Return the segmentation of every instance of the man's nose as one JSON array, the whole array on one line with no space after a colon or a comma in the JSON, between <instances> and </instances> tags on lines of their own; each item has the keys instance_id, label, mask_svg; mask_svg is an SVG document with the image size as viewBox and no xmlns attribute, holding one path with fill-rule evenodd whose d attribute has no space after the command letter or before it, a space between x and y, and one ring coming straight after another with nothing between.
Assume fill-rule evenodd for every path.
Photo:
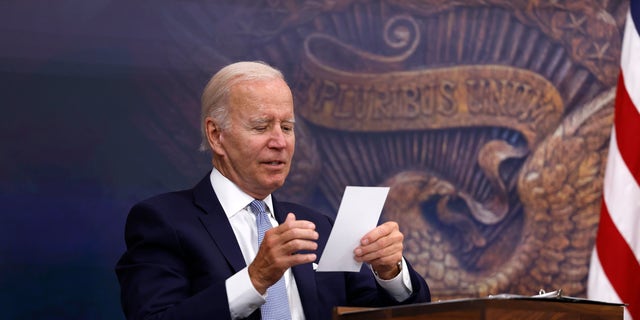
<instances>
[{"instance_id":1,"label":"man's nose","mask_svg":"<svg viewBox=\"0 0 640 320\"><path fill-rule=\"evenodd\" d=\"M269 140L269 147L274 148L282 148L286 147L286 143L287 143L286 139L285 134L281 128L280 127L276 127L271 131L271 136Z\"/></svg>"}]
</instances>

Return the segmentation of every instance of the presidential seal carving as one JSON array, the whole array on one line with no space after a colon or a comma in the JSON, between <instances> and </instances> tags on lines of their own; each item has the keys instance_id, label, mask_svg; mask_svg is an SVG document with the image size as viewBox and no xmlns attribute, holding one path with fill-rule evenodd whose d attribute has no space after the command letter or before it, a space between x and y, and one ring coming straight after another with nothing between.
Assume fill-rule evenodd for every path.
<instances>
[{"instance_id":1,"label":"presidential seal carving","mask_svg":"<svg viewBox=\"0 0 640 320\"><path fill-rule=\"evenodd\" d=\"M199 8L214 17L207 35L194 61L200 63L203 50L219 57L265 60L284 70L295 94L297 145L293 170L278 196L311 205L328 214L336 214L345 185L383 185L392 187L381 218L397 220L405 236L406 256L429 283L435 300L505 293L532 295L540 289L562 289L567 295L584 296L589 260L598 222L601 183L610 130L625 2L607 2L606 7L595 1L560 2L481 0L462 3L441 0L423 1L308 1L258 1L252 6L225 13L217 12L215 5ZM229 46L215 45L231 39Z\"/></svg>"},{"instance_id":2,"label":"presidential seal carving","mask_svg":"<svg viewBox=\"0 0 640 320\"><path fill-rule=\"evenodd\" d=\"M555 11L550 18L532 4L510 17L511 28L539 32L533 43L502 44L501 50L511 50L513 60L525 46L543 46L547 51L530 53L525 63L500 63L500 55L488 47L483 63L474 63L472 48L437 37L450 52L461 57L454 63L417 63L413 60L429 45L423 40L429 37L426 25L446 14L449 24L457 13L462 19L484 10L476 8L435 11L424 15L390 14L379 32L389 54L381 55L381 48L366 49L327 33L311 33L304 39L302 56L294 78L298 114L312 129L323 166L319 184L333 208L337 208L344 185L356 184L392 186L382 217L398 221L406 237L407 256L430 284L439 299L489 295L503 292L533 294L541 288L553 289L562 288L567 294L584 295L590 250L597 225L599 194L613 99L611 88L612 79L605 73L614 66L592 60L580 51L550 53L563 47L555 41L568 36L558 24L559 14ZM580 74L600 83L588 99L564 87ZM557 60L554 71L545 71L548 65L535 60ZM550 29L540 26L543 21L556 21ZM604 18L605 30L618 31ZM403 41L390 42L394 37Z\"/></svg>"}]
</instances>

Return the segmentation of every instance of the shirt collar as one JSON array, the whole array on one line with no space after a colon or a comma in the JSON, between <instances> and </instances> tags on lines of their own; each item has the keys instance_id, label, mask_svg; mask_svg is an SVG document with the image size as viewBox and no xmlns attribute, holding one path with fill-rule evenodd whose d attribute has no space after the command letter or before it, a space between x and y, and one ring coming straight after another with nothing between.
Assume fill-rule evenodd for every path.
<instances>
[{"instance_id":1,"label":"shirt collar","mask_svg":"<svg viewBox=\"0 0 640 320\"><path fill-rule=\"evenodd\" d=\"M220 203L228 218L230 218L242 210L243 210L255 199L243 191L234 183L223 175L214 167L211 172L210 177L211 184L214 191L217 196ZM269 214L273 216L273 210L272 197L270 193L265 199L262 199L266 204Z\"/></svg>"}]
</instances>

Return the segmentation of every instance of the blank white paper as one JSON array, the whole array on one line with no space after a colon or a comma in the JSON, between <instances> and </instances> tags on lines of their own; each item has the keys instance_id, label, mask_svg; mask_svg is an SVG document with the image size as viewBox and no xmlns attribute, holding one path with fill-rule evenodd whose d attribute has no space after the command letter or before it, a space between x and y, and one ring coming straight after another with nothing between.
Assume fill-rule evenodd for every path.
<instances>
[{"instance_id":1,"label":"blank white paper","mask_svg":"<svg viewBox=\"0 0 640 320\"><path fill-rule=\"evenodd\" d=\"M367 233L376 227L389 191L389 187L369 187L347 186L344 193L337 215L334 225L323 253L321 257L316 271L340 271L357 272L360 270L362 263L355 260L353 251L360 243L361 238Z\"/></svg>"}]
</instances>

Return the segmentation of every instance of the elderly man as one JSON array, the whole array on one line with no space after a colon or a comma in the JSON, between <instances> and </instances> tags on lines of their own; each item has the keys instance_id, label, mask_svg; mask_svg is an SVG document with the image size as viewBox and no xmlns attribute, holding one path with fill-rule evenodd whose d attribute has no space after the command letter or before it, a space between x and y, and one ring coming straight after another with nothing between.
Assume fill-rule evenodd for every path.
<instances>
[{"instance_id":1,"label":"elderly man","mask_svg":"<svg viewBox=\"0 0 640 320\"><path fill-rule=\"evenodd\" d=\"M313 269L324 249L333 224L332 219L304 206L276 200L272 193L283 185L290 169L295 145L293 96L280 71L260 62L238 62L225 67L213 76L203 92L201 120L204 150L211 150L213 170L192 189L160 195L136 204L129 213L125 233L127 250L118 262L116 270L120 284L123 309L128 319L330 319L335 306L385 306L430 301L430 292L423 278L415 272L402 256L403 236L395 222L386 222L373 229L362 238L360 246L353 249L355 259L367 264L358 272L317 272Z\"/></svg>"}]
</instances>

